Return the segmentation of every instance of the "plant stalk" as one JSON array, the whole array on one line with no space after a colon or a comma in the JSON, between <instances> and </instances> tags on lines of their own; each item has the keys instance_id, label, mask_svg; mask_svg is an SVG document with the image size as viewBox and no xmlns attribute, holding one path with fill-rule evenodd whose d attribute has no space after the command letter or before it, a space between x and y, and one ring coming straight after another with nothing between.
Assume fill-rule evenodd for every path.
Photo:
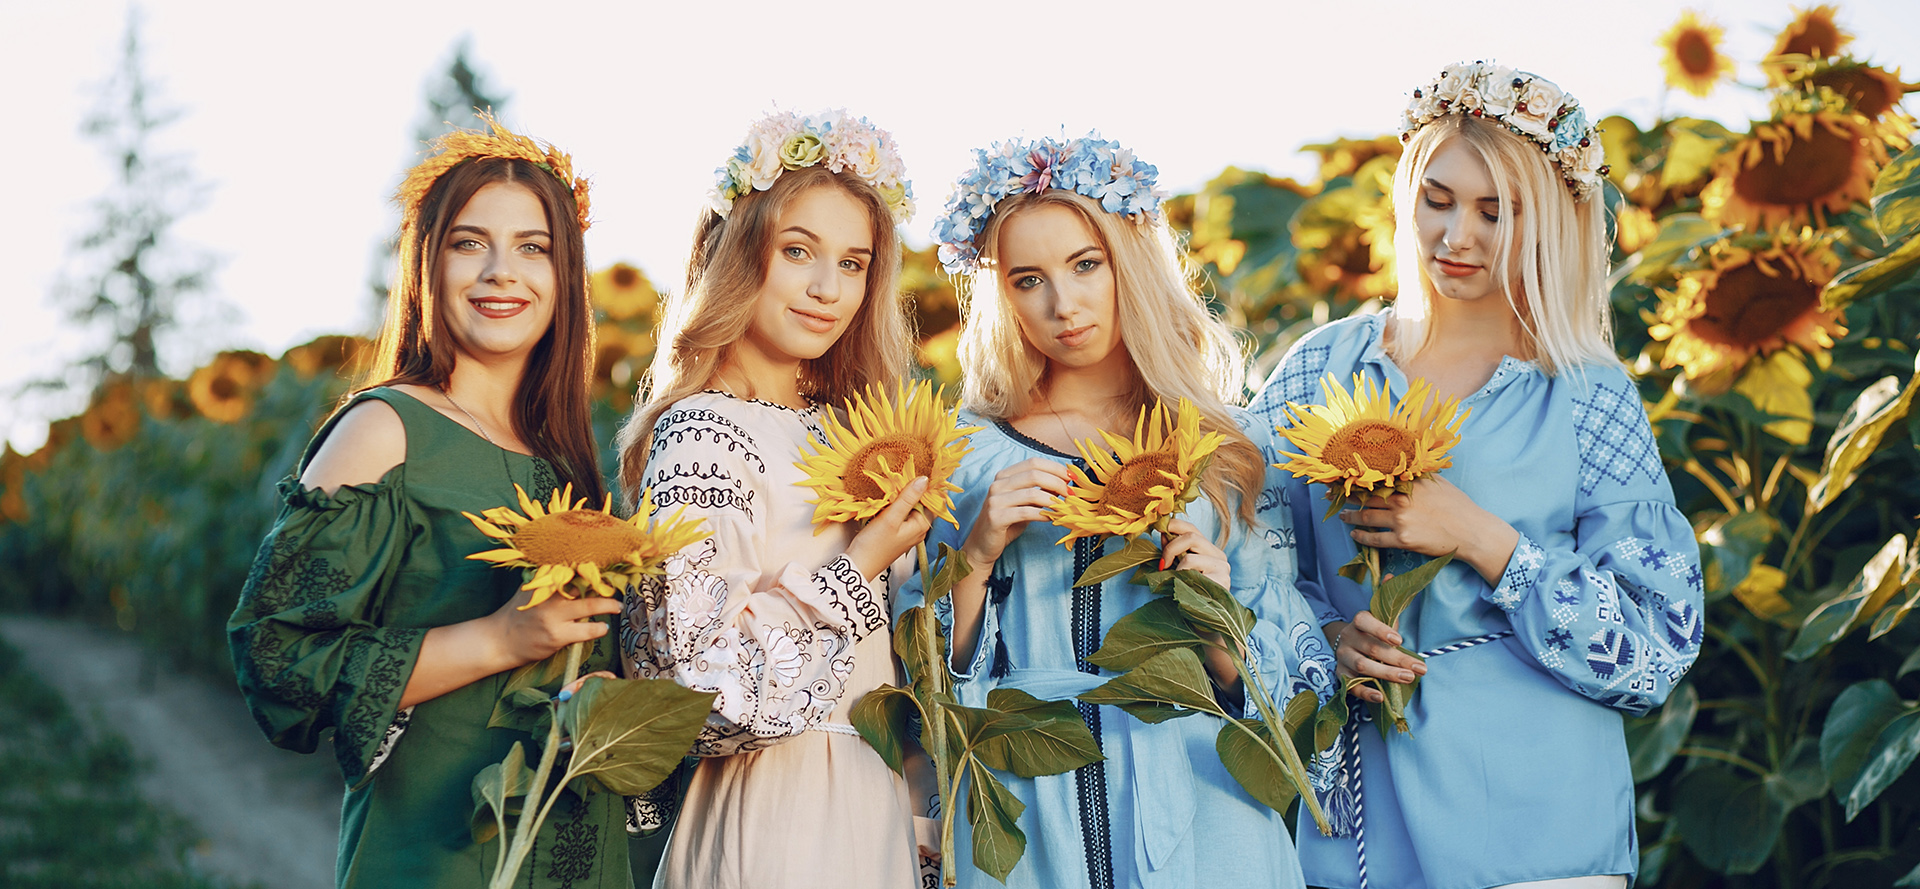
<instances>
[{"instance_id":1,"label":"plant stalk","mask_svg":"<svg viewBox=\"0 0 1920 889\"><path fill-rule=\"evenodd\" d=\"M949 689L949 667L947 655L940 649L933 606L930 600L922 605L923 613L916 625L916 643L928 668L926 687L929 700L922 702L924 745L936 769L936 785L946 794L953 777L948 774L952 764L947 763L946 716L941 707L940 697ZM952 864L954 799L942 797L941 866L943 885L957 886L957 874ZM932 582L933 575L924 539L915 545L923 588Z\"/></svg>"},{"instance_id":2,"label":"plant stalk","mask_svg":"<svg viewBox=\"0 0 1920 889\"><path fill-rule=\"evenodd\" d=\"M541 798L558 753L561 730L557 710L552 720L547 741L520 817L516 822L510 848L504 861L498 863L489 889L511 889L517 876L517 871L529 852L538 829L552 805L553 799L547 799L543 807ZM568 646L566 666L562 681L562 687L572 683L578 674L588 642L583 641Z\"/></svg>"}]
</instances>

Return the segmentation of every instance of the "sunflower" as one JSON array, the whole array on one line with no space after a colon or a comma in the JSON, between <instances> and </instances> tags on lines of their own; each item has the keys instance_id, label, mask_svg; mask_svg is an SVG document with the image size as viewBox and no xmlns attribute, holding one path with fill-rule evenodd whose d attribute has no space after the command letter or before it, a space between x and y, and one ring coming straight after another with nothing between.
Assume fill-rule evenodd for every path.
<instances>
[{"instance_id":1,"label":"sunflower","mask_svg":"<svg viewBox=\"0 0 1920 889\"><path fill-rule=\"evenodd\" d=\"M515 488L521 512L505 506L488 509L480 516L462 512L484 534L505 543L505 547L467 556L500 567L523 569L527 580L520 589L532 592L532 599L521 610L538 605L556 593L570 599L588 595L617 596L640 575L658 573L663 559L706 537L701 520L682 521L683 509L670 518L649 523L654 510L649 491L635 515L626 521L612 515L610 494L599 510L589 508L585 500L571 501L571 484L555 492L546 505L532 499L516 483Z\"/></svg>"},{"instance_id":2,"label":"sunflower","mask_svg":"<svg viewBox=\"0 0 1920 889\"><path fill-rule=\"evenodd\" d=\"M1075 480L1069 492L1047 511L1050 521L1070 532L1057 542L1064 545L1076 538L1112 535L1132 538L1150 529L1165 530L1166 524L1199 495L1199 478L1225 438L1218 432L1200 433L1198 409L1183 397L1174 416L1169 416L1163 403L1156 402L1150 411L1143 406L1131 439L1100 431L1107 448L1088 440L1075 443L1093 473L1091 477L1077 467L1069 467Z\"/></svg>"},{"instance_id":3,"label":"sunflower","mask_svg":"<svg viewBox=\"0 0 1920 889\"><path fill-rule=\"evenodd\" d=\"M232 423L246 416L252 409L254 395L275 373L278 365L266 355L249 351L226 351L218 354L211 363L195 371L188 381L189 395L194 405L204 416L218 423Z\"/></svg>"},{"instance_id":4,"label":"sunflower","mask_svg":"<svg viewBox=\"0 0 1920 889\"><path fill-rule=\"evenodd\" d=\"M351 368L370 344L360 337L344 335L323 335L301 345L290 348L284 353L282 360L294 369L301 379L310 379L321 371L333 371L344 368Z\"/></svg>"},{"instance_id":5,"label":"sunflower","mask_svg":"<svg viewBox=\"0 0 1920 889\"><path fill-rule=\"evenodd\" d=\"M1700 97L1708 96L1720 81L1732 78L1735 66L1733 60L1719 50L1725 32L1720 26L1689 11L1683 11L1679 19L1656 43L1666 51L1662 63L1666 73L1666 84Z\"/></svg>"},{"instance_id":6,"label":"sunflower","mask_svg":"<svg viewBox=\"0 0 1920 889\"><path fill-rule=\"evenodd\" d=\"M148 415L160 420L189 416L195 411L194 406L188 398L185 388L179 381L163 378L144 380L140 385L139 394Z\"/></svg>"},{"instance_id":7,"label":"sunflower","mask_svg":"<svg viewBox=\"0 0 1920 889\"><path fill-rule=\"evenodd\" d=\"M1898 69L1892 71L1850 59L1813 62L1792 75L1794 82L1810 89L1827 88L1848 101L1857 112L1871 120L1879 121L1903 99L1905 93L1920 88L1920 84L1905 84Z\"/></svg>"},{"instance_id":8,"label":"sunflower","mask_svg":"<svg viewBox=\"0 0 1920 889\"><path fill-rule=\"evenodd\" d=\"M82 434L95 449L105 452L114 450L132 440L140 425L141 416L134 387L131 382L120 380L105 384L96 393L92 403L81 418Z\"/></svg>"},{"instance_id":9,"label":"sunflower","mask_svg":"<svg viewBox=\"0 0 1920 889\"><path fill-rule=\"evenodd\" d=\"M951 493L963 490L949 479L970 447L964 437L980 428L958 426L957 409L944 408L943 392L937 392L924 380L909 388L903 384L894 401L871 389L849 400L846 426L830 416L824 425L825 441L809 440L811 451L797 464L808 476L797 484L816 489L816 534L825 529L825 523L867 519L884 509L917 477L926 476L930 482L918 506L954 525Z\"/></svg>"},{"instance_id":10,"label":"sunflower","mask_svg":"<svg viewBox=\"0 0 1920 889\"><path fill-rule=\"evenodd\" d=\"M1898 138L1848 106L1845 100L1828 89L1814 94L1789 94L1778 97L1774 119L1759 123L1714 163L1715 177L1701 194L1703 216L1728 227L1743 225L1750 230L1770 229L1783 222L1825 224L1826 214L1844 211L1868 199L1879 170L1888 160L1887 142Z\"/></svg>"},{"instance_id":11,"label":"sunflower","mask_svg":"<svg viewBox=\"0 0 1920 889\"><path fill-rule=\"evenodd\" d=\"M1797 10L1795 18L1778 35L1774 46L1766 57L1771 58L1786 55L1798 55L1813 58L1823 58L1835 55L1854 37L1836 24L1837 7L1832 5L1820 5L1807 9Z\"/></svg>"},{"instance_id":12,"label":"sunflower","mask_svg":"<svg viewBox=\"0 0 1920 889\"><path fill-rule=\"evenodd\" d=\"M1459 429L1470 411L1458 412L1458 398L1437 402L1424 378L1414 380L1398 405L1391 405L1391 392L1356 373L1352 393L1345 391L1330 373L1321 382L1326 401L1321 405L1288 403L1284 409L1286 425L1275 430L1302 453L1281 452L1288 462L1274 465L1310 482L1328 485L1329 515L1349 498L1388 489L1404 493L1415 480L1452 465L1448 452L1460 440Z\"/></svg>"},{"instance_id":13,"label":"sunflower","mask_svg":"<svg viewBox=\"0 0 1920 889\"><path fill-rule=\"evenodd\" d=\"M640 269L625 263L617 263L608 268L595 273L590 277L589 292L593 303L612 320L621 321L649 315L658 306L659 294Z\"/></svg>"},{"instance_id":14,"label":"sunflower","mask_svg":"<svg viewBox=\"0 0 1920 889\"><path fill-rule=\"evenodd\" d=\"M1752 359L1793 347L1811 356L1824 368L1835 337L1845 333L1841 308L1822 308L1821 291L1838 269L1839 259L1824 239L1781 232L1768 238L1725 239L1708 248L1708 267L1683 273L1672 291L1662 291L1657 323L1648 328L1654 340L1667 342L1662 359L1663 367L1682 367L1689 382L1708 395L1725 391Z\"/></svg>"},{"instance_id":15,"label":"sunflower","mask_svg":"<svg viewBox=\"0 0 1920 889\"><path fill-rule=\"evenodd\" d=\"M1298 251L1295 263L1301 279L1313 288L1332 288L1339 297L1360 300L1392 296L1396 291L1393 255L1394 222L1390 199L1392 177L1398 155L1380 155L1366 162L1353 175L1352 185L1327 191L1305 203L1294 219L1291 238Z\"/></svg>"}]
</instances>

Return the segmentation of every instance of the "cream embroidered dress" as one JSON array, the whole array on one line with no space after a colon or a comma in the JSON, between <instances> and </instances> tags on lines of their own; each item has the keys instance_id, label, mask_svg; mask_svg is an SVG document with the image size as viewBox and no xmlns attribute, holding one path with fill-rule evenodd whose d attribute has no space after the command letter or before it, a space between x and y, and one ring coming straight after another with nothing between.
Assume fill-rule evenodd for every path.
<instances>
[{"instance_id":1,"label":"cream embroidered dress","mask_svg":"<svg viewBox=\"0 0 1920 889\"><path fill-rule=\"evenodd\" d=\"M630 677L670 677L688 687L720 694L692 753L701 757L657 877L655 887L907 887L916 883L915 847L905 785L851 726L846 715L862 694L897 679L891 654L886 582L862 577L844 553L857 527L831 524L815 532L808 489L797 486L803 443L820 433L821 407L802 411L707 391L676 402L657 422L643 480L659 509L704 519L713 536L667 561L666 574L629 599L621 647Z\"/></svg>"}]
</instances>

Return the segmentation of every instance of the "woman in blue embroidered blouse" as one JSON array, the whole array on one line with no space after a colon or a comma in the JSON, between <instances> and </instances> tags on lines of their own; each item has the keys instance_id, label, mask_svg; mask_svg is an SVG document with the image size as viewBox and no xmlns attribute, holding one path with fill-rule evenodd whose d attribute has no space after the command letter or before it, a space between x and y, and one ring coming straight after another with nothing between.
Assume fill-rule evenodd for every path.
<instances>
[{"instance_id":1,"label":"woman in blue embroidered blouse","mask_svg":"<svg viewBox=\"0 0 1920 889\"><path fill-rule=\"evenodd\" d=\"M950 270L975 271L962 342L964 423L982 427L953 481L965 488L954 508L965 527L935 529L936 539L962 549L975 571L935 608L951 628L955 692L963 704L980 705L992 687L1013 687L1045 699L1068 699L1112 677L1087 661L1111 626L1153 595L1122 577L1076 588L1072 581L1113 542L1082 538L1067 548L1041 514L1067 487L1076 441L1132 429L1141 406L1185 397L1199 406L1203 428L1228 437L1202 482L1203 494L1168 531L1161 562L1204 572L1227 587L1261 619L1244 645L1276 693L1313 689L1324 699L1332 693L1331 665L1309 609L1292 586L1293 561L1271 464L1276 455L1269 426L1226 404L1244 372L1229 332L1209 315L1182 275L1153 189L1153 170L1113 143L1092 138L1011 142L978 154L978 166L960 180L937 235ZM1024 856L1005 882L1013 887L1303 886L1297 858L1282 817L1254 800L1224 770L1215 751L1216 718L1202 715L1147 725L1115 707L1080 706L1107 759L1071 773L1030 779L999 775L1027 806L1017 822L1029 840ZM1220 657L1207 665L1223 701L1250 710L1230 661ZM963 885L998 886L972 864L963 818L955 868ZM895 608L919 604L911 585Z\"/></svg>"},{"instance_id":2,"label":"woman in blue embroidered blouse","mask_svg":"<svg viewBox=\"0 0 1920 889\"><path fill-rule=\"evenodd\" d=\"M1472 889L1491 886L1624 887L1637 869L1633 787L1621 719L1661 704L1696 656L1702 631L1700 564L1692 529L1674 502L1637 390L1611 349L1600 143L1575 101L1543 78L1493 65L1463 62L1415 93L1402 125L1405 149L1393 182L1401 292L1387 313L1351 317L1317 330L1296 344L1250 408L1263 419L1278 420L1285 403L1320 403L1323 375L1346 384L1357 372L1402 394L1419 377L1469 411L1449 469L1401 494L1351 505L1324 521L1324 489L1290 479L1285 491L1301 538L1300 589L1315 606L1342 673L1402 683L1424 674L1407 716L1411 732L1385 739L1371 726L1341 736L1358 743L1357 760L1338 750L1318 759L1316 783L1336 824L1336 837L1304 836L1300 851L1309 882L1330 887L1379 886ZM1391 628L1368 613L1368 591L1336 574L1358 543L1384 548L1389 573L1451 550L1456 557ZM1395 648L1433 653L1424 664ZM1377 701L1380 693L1362 686L1355 696Z\"/></svg>"}]
</instances>

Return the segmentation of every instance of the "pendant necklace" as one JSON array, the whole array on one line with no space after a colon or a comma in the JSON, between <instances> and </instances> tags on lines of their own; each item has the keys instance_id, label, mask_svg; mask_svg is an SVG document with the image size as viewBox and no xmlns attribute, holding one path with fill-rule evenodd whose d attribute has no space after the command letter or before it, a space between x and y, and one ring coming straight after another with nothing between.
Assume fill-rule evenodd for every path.
<instances>
[{"instance_id":1,"label":"pendant necklace","mask_svg":"<svg viewBox=\"0 0 1920 889\"><path fill-rule=\"evenodd\" d=\"M510 484L514 483L510 464L506 456L506 449L500 446L487 432L484 427L474 415L453 399L447 387L444 383L440 388L441 393L448 403L461 412L473 425L475 431L486 441L500 452L503 466Z\"/></svg>"}]
</instances>

